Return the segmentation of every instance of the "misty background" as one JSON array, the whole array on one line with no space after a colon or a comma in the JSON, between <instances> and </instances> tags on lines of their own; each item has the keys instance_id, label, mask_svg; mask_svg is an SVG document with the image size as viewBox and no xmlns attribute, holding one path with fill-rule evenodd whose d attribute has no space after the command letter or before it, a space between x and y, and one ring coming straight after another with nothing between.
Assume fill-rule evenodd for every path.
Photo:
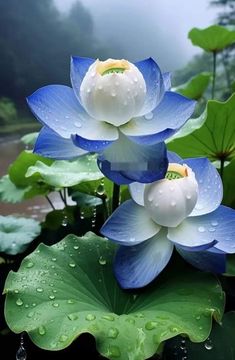
<instances>
[{"instance_id":1,"label":"misty background","mask_svg":"<svg viewBox=\"0 0 235 360\"><path fill-rule=\"evenodd\" d=\"M40 87L50 84L70 84L69 68L71 55L76 55L104 59L109 57L116 58L125 58L131 61L139 60L151 56L158 62L163 71L172 71L175 81L184 81L199 70L190 63L188 70L178 71L185 68L188 62L200 57L200 49L193 47L191 43L187 38L187 34L192 27L206 27L216 22L218 12L218 8L211 6L211 0L121 0L117 1L103 0L42 0L38 1L26 0L0 0L0 47L1 51L0 62L0 135L6 132L20 130L24 124L32 123L33 118L26 105L25 98ZM206 59L201 59L203 66L208 63ZM38 126L38 122L34 121L34 126Z\"/></svg>"}]
</instances>

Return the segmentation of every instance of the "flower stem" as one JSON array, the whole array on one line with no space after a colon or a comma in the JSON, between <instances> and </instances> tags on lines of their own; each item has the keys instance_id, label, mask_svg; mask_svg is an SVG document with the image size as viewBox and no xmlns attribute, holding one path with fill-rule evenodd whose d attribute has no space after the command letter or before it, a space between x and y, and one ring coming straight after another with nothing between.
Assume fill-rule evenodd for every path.
<instances>
[{"instance_id":1,"label":"flower stem","mask_svg":"<svg viewBox=\"0 0 235 360\"><path fill-rule=\"evenodd\" d=\"M67 205L66 202L66 200L65 200L61 190L59 190L59 194L61 199L65 206Z\"/></svg>"},{"instance_id":2,"label":"flower stem","mask_svg":"<svg viewBox=\"0 0 235 360\"><path fill-rule=\"evenodd\" d=\"M109 215L109 211L107 201L107 197L105 193L104 195L100 197L102 201L103 211L104 222L105 220L106 222L106 218L107 219Z\"/></svg>"},{"instance_id":3,"label":"flower stem","mask_svg":"<svg viewBox=\"0 0 235 360\"><path fill-rule=\"evenodd\" d=\"M220 175L223 182L224 167L225 160L222 158L220 160Z\"/></svg>"},{"instance_id":4,"label":"flower stem","mask_svg":"<svg viewBox=\"0 0 235 360\"><path fill-rule=\"evenodd\" d=\"M56 210L53 204L48 195L45 195L46 198L48 202L54 211L55 210Z\"/></svg>"},{"instance_id":5,"label":"flower stem","mask_svg":"<svg viewBox=\"0 0 235 360\"><path fill-rule=\"evenodd\" d=\"M119 206L120 194L120 185L118 185L114 183L113 186L113 190L112 205L112 211L113 213L115 209Z\"/></svg>"},{"instance_id":6,"label":"flower stem","mask_svg":"<svg viewBox=\"0 0 235 360\"><path fill-rule=\"evenodd\" d=\"M211 96L213 100L214 99L215 93L215 89L216 73L216 68L217 52L215 51L213 51L213 72L212 87L212 92Z\"/></svg>"}]
</instances>

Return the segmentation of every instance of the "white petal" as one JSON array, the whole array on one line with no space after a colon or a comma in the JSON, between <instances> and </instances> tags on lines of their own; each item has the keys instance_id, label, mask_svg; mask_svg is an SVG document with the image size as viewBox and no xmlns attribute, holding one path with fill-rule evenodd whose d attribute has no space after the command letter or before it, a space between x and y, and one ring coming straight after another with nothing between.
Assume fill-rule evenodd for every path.
<instances>
[{"instance_id":1,"label":"white petal","mask_svg":"<svg viewBox=\"0 0 235 360\"><path fill-rule=\"evenodd\" d=\"M104 75L100 74L97 70L100 61L97 61L91 65L82 82L80 90L80 94L82 103L89 115L98 120L105 121L116 126L122 125L138 114L144 103L146 95L146 86L145 81L141 73L136 66L128 62L129 68L122 73L108 73ZM106 61L113 61L112 59Z\"/></svg>"},{"instance_id":2,"label":"white petal","mask_svg":"<svg viewBox=\"0 0 235 360\"><path fill-rule=\"evenodd\" d=\"M198 187L197 181L195 180L195 176L191 169L187 166L188 174L189 175L182 178L173 180L164 179L145 186L144 200L145 206L154 221L161 226L174 227L180 224L192 211L197 201Z\"/></svg>"}]
</instances>

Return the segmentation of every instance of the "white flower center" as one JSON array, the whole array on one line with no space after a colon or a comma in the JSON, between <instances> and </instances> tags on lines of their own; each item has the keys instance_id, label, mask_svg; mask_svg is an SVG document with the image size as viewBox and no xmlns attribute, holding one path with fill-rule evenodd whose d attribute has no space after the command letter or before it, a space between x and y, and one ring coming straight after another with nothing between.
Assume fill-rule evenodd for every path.
<instances>
[{"instance_id":1,"label":"white flower center","mask_svg":"<svg viewBox=\"0 0 235 360\"><path fill-rule=\"evenodd\" d=\"M125 60L119 60L109 59L105 61L100 61L98 60L90 66L81 84L80 92L82 104L86 110L88 114L97 120L104 121L116 126L122 125L128 122L130 119L138 114L143 106L146 95L146 84L142 74L135 65Z\"/></svg>"},{"instance_id":2,"label":"white flower center","mask_svg":"<svg viewBox=\"0 0 235 360\"><path fill-rule=\"evenodd\" d=\"M198 185L193 172L187 165L169 164L168 170L165 179L146 185L144 195L144 204L152 219L159 225L170 227L176 227L191 213L197 202L198 190Z\"/></svg>"}]
</instances>

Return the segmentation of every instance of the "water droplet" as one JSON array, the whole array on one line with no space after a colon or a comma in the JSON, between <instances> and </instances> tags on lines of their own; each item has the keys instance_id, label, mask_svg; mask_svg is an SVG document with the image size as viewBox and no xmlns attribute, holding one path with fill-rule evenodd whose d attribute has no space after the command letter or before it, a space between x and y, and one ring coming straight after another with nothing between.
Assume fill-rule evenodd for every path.
<instances>
[{"instance_id":1,"label":"water droplet","mask_svg":"<svg viewBox=\"0 0 235 360\"><path fill-rule=\"evenodd\" d=\"M135 242L136 238L135 240L135 237L130 237L129 241L131 242Z\"/></svg>"},{"instance_id":2,"label":"water droplet","mask_svg":"<svg viewBox=\"0 0 235 360\"><path fill-rule=\"evenodd\" d=\"M201 233L205 232L205 227L201 226L199 226L198 229L199 232Z\"/></svg>"},{"instance_id":3,"label":"water droplet","mask_svg":"<svg viewBox=\"0 0 235 360\"><path fill-rule=\"evenodd\" d=\"M29 261L26 266L26 268L32 268L34 265L35 264L31 261Z\"/></svg>"},{"instance_id":4,"label":"water droplet","mask_svg":"<svg viewBox=\"0 0 235 360\"><path fill-rule=\"evenodd\" d=\"M89 87L86 92L89 94L90 92L91 94L91 89Z\"/></svg>"},{"instance_id":5,"label":"water droplet","mask_svg":"<svg viewBox=\"0 0 235 360\"><path fill-rule=\"evenodd\" d=\"M171 327L169 328L171 332L175 332L174 333L179 331L180 330L176 327Z\"/></svg>"},{"instance_id":6,"label":"water droplet","mask_svg":"<svg viewBox=\"0 0 235 360\"><path fill-rule=\"evenodd\" d=\"M150 120L153 119L153 114L154 113L150 112L144 116L146 120Z\"/></svg>"},{"instance_id":7,"label":"water droplet","mask_svg":"<svg viewBox=\"0 0 235 360\"><path fill-rule=\"evenodd\" d=\"M22 299L18 298L16 301L16 305L21 306L23 305L23 303Z\"/></svg>"},{"instance_id":8,"label":"water droplet","mask_svg":"<svg viewBox=\"0 0 235 360\"><path fill-rule=\"evenodd\" d=\"M46 334L46 330L44 326L40 326L38 329L38 333L43 336L44 335Z\"/></svg>"},{"instance_id":9,"label":"water droplet","mask_svg":"<svg viewBox=\"0 0 235 360\"><path fill-rule=\"evenodd\" d=\"M205 341L204 345L207 350L212 350L213 348L213 344L210 338L209 338Z\"/></svg>"},{"instance_id":10,"label":"water droplet","mask_svg":"<svg viewBox=\"0 0 235 360\"><path fill-rule=\"evenodd\" d=\"M112 91L111 94L112 97L116 97L116 92Z\"/></svg>"},{"instance_id":11,"label":"water droplet","mask_svg":"<svg viewBox=\"0 0 235 360\"><path fill-rule=\"evenodd\" d=\"M209 228L209 232L215 232L217 230L214 228Z\"/></svg>"},{"instance_id":12,"label":"water droplet","mask_svg":"<svg viewBox=\"0 0 235 360\"><path fill-rule=\"evenodd\" d=\"M80 128L81 128L82 124L80 122L76 121L77 122L74 122L75 127Z\"/></svg>"},{"instance_id":13,"label":"water droplet","mask_svg":"<svg viewBox=\"0 0 235 360\"><path fill-rule=\"evenodd\" d=\"M200 320L201 318L201 316L199 315L195 317L196 320Z\"/></svg>"},{"instance_id":14,"label":"water droplet","mask_svg":"<svg viewBox=\"0 0 235 360\"><path fill-rule=\"evenodd\" d=\"M114 321L114 317L111 315L106 315L102 316L102 320L103 319L110 321Z\"/></svg>"},{"instance_id":15,"label":"water droplet","mask_svg":"<svg viewBox=\"0 0 235 360\"><path fill-rule=\"evenodd\" d=\"M49 295L49 299L53 300L54 298L55 300L55 295Z\"/></svg>"},{"instance_id":16,"label":"water droplet","mask_svg":"<svg viewBox=\"0 0 235 360\"><path fill-rule=\"evenodd\" d=\"M74 321L78 319L78 315L73 313L72 313L67 316L69 320Z\"/></svg>"},{"instance_id":17,"label":"water droplet","mask_svg":"<svg viewBox=\"0 0 235 360\"><path fill-rule=\"evenodd\" d=\"M113 339L117 338L118 334L119 334L119 330L116 328L109 328L107 336L109 338L113 338Z\"/></svg>"},{"instance_id":18,"label":"water droplet","mask_svg":"<svg viewBox=\"0 0 235 360\"><path fill-rule=\"evenodd\" d=\"M80 213L80 219L83 220L85 218L84 213L82 210Z\"/></svg>"},{"instance_id":19,"label":"water droplet","mask_svg":"<svg viewBox=\"0 0 235 360\"><path fill-rule=\"evenodd\" d=\"M55 302L55 303L52 304L54 308L55 306L56 308L59 307L59 304Z\"/></svg>"},{"instance_id":20,"label":"water droplet","mask_svg":"<svg viewBox=\"0 0 235 360\"><path fill-rule=\"evenodd\" d=\"M101 196L104 195L105 191L105 188L103 184L101 184L97 187L96 192L97 194Z\"/></svg>"},{"instance_id":21,"label":"water droplet","mask_svg":"<svg viewBox=\"0 0 235 360\"><path fill-rule=\"evenodd\" d=\"M187 200L189 200L193 197L189 194L187 194L186 197Z\"/></svg>"},{"instance_id":22,"label":"water droplet","mask_svg":"<svg viewBox=\"0 0 235 360\"><path fill-rule=\"evenodd\" d=\"M79 248L79 246L77 245L75 245L73 246L74 250L78 250Z\"/></svg>"},{"instance_id":23,"label":"water droplet","mask_svg":"<svg viewBox=\"0 0 235 360\"><path fill-rule=\"evenodd\" d=\"M44 291L43 290L42 288L37 288L36 291L40 293Z\"/></svg>"},{"instance_id":24,"label":"water droplet","mask_svg":"<svg viewBox=\"0 0 235 360\"><path fill-rule=\"evenodd\" d=\"M75 268L76 266L77 265L73 262L70 262L69 265L71 268Z\"/></svg>"},{"instance_id":25,"label":"water droplet","mask_svg":"<svg viewBox=\"0 0 235 360\"><path fill-rule=\"evenodd\" d=\"M172 201L171 204L172 207L175 207L176 206L176 202L174 201Z\"/></svg>"},{"instance_id":26,"label":"water droplet","mask_svg":"<svg viewBox=\"0 0 235 360\"><path fill-rule=\"evenodd\" d=\"M19 293L19 290L15 289L14 292L14 293L18 294L16 293Z\"/></svg>"},{"instance_id":27,"label":"water droplet","mask_svg":"<svg viewBox=\"0 0 235 360\"><path fill-rule=\"evenodd\" d=\"M65 118L68 119L71 117L68 115L66 115Z\"/></svg>"},{"instance_id":28,"label":"water droplet","mask_svg":"<svg viewBox=\"0 0 235 360\"><path fill-rule=\"evenodd\" d=\"M27 315L28 318L32 318L34 316L34 312L29 312Z\"/></svg>"},{"instance_id":29,"label":"water droplet","mask_svg":"<svg viewBox=\"0 0 235 360\"><path fill-rule=\"evenodd\" d=\"M23 334L21 334L20 342L20 346L18 350L17 351L16 356L16 360L25 360L27 359L27 355L26 351L24 347L24 343Z\"/></svg>"},{"instance_id":30,"label":"water droplet","mask_svg":"<svg viewBox=\"0 0 235 360\"><path fill-rule=\"evenodd\" d=\"M68 299L67 303L70 304L74 304L76 302L74 300L70 299Z\"/></svg>"},{"instance_id":31,"label":"water droplet","mask_svg":"<svg viewBox=\"0 0 235 360\"><path fill-rule=\"evenodd\" d=\"M211 225L214 226L218 226L218 221L215 220L211 222Z\"/></svg>"},{"instance_id":32,"label":"water droplet","mask_svg":"<svg viewBox=\"0 0 235 360\"><path fill-rule=\"evenodd\" d=\"M54 262L57 261L57 260L54 256L51 260Z\"/></svg>"},{"instance_id":33,"label":"water droplet","mask_svg":"<svg viewBox=\"0 0 235 360\"><path fill-rule=\"evenodd\" d=\"M59 339L61 342L65 342L68 338L68 336L66 335L61 335Z\"/></svg>"},{"instance_id":34,"label":"water droplet","mask_svg":"<svg viewBox=\"0 0 235 360\"><path fill-rule=\"evenodd\" d=\"M93 314L87 314L86 316L86 320L91 321L95 320L96 318L97 317Z\"/></svg>"},{"instance_id":35,"label":"water droplet","mask_svg":"<svg viewBox=\"0 0 235 360\"><path fill-rule=\"evenodd\" d=\"M61 224L64 228L65 227L68 225L68 217L65 215L62 220Z\"/></svg>"},{"instance_id":36,"label":"water droplet","mask_svg":"<svg viewBox=\"0 0 235 360\"><path fill-rule=\"evenodd\" d=\"M163 194L163 190L159 189L161 190L158 190L158 192L160 195Z\"/></svg>"},{"instance_id":37,"label":"water droplet","mask_svg":"<svg viewBox=\"0 0 235 360\"><path fill-rule=\"evenodd\" d=\"M112 345L110 346L109 346L108 350L107 355L109 358L114 357L120 357L121 355L121 353L119 347Z\"/></svg>"},{"instance_id":38,"label":"water droplet","mask_svg":"<svg viewBox=\"0 0 235 360\"><path fill-rule=\"evenodd\" d=\"M145 324L145 329L148 330L152 330L156 328L157 326L157 322L153 321L150 321Z\"/></svg>"},{"instance_id":39,"label":"water droplet","mask_svg":"<svg viewBox=\"0 0 235 360\"><path fill-rule=\"evenodd\" d=\"M104 259L101 255L99 259L99 264L102 265L106 265L107 262L106 259Z\"/></svg>"}]
</instances>

